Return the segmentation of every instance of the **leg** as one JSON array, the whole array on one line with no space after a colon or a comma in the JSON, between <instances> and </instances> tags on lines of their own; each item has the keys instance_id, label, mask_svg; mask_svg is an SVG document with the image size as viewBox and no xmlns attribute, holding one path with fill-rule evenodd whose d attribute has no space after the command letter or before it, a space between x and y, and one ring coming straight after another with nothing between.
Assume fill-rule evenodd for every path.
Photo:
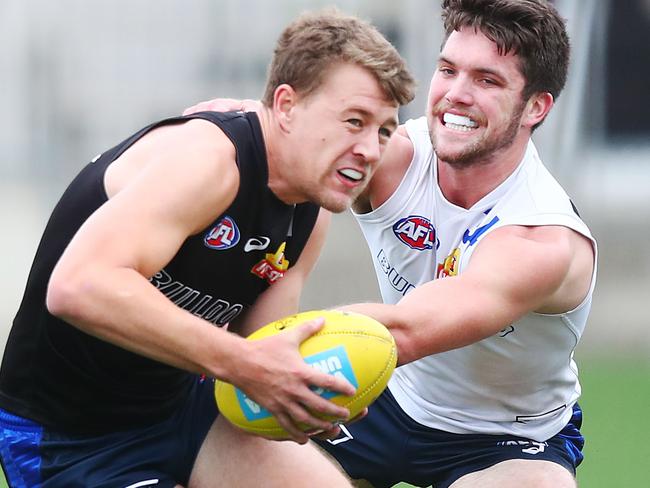
<instances>
[{"instance_id":1,"label":"leg","mask_svg":"<svg viewBox=\"0 0 650 488\"><path fill-rule=\"evenodd\" d=\"M318 444L314 443L317 447L317 448L341 473L345 473L344 469L335 457L333 456L326 450L321 448ZM364 479L350 479L351 483L354 488L375 488L373 484L368 481Z\"/></svg>"},{"instance_id":2,"label":"leg","mask_svg":"<svg viewBox=\"0 0 650 488\"><path fill-rule=\"evenodd\" d=\"M468 474L460 478L449 487L452 488L518 488L522 487L541 488L575 488L577 484L573 476L569 471L558 464L547 461L514 459L499 463L489 468Z\"/></svg>"},{"instance_id":3,"label":"leg","mask_svg":"<svg viewBox=\"0 0 650 488\"><path fill-rule=\"evenodd\" d=\"M263 486L267 488L285 488L311 486L321 486L331 488L348 488L352 486L344 475L310 443L302 446L289 441L281 442L268 440L248 434L234 427L222 417L218 417L209 432L200 450L190 478L189 488L209 488L218 486L239 487Z\"/></svg>"}]
</instances>

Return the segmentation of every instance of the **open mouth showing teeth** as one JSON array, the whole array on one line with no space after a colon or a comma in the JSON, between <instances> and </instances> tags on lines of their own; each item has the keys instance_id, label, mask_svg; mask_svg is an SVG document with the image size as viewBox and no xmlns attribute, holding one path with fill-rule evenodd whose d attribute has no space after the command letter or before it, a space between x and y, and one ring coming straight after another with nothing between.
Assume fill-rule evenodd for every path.
<instances>
[{"instance_id":1,"label":"open mouth showing teeth","mask_svg":"<svg viewBox=\"0 0 650 488\"><path fill-rule=\"evenodd\" d=\"M345 168L347 169L340 170L337 172L346 178L352 181L357 182L362 180L363 178L363 173L360 172L356 170L349 168Z\"/></svg>"},{"instance_id":2,"label":"open mouth showing teeth","mask_svg":"<svg viewBox=\"0 0 650 488\"><path fill-rule=\"evenodd\" d=\"M449 113L443 113L443 120L445 127L455 130L464 131L469 131L479 126L477 123L468 117Z\"/></svg>"}]
</instances>

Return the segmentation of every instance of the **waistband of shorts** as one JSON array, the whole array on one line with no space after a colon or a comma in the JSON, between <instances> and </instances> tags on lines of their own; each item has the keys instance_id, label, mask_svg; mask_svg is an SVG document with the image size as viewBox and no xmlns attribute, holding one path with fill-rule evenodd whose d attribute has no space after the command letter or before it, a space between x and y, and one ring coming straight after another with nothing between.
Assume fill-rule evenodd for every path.
<instances>
[{"instance_id":1,"label":"waistband of shorts","mask_svg":"<svg viewBox=\"0 0 650 488\"><path fill-rule=\"evenodd\" d=\"M7 427L14 428L18 428L26 430L37 429L41 429L41 425L33 421L19 416L11 413L1 408L0 409L0 424Z\"/></svg>"}]
</instances>

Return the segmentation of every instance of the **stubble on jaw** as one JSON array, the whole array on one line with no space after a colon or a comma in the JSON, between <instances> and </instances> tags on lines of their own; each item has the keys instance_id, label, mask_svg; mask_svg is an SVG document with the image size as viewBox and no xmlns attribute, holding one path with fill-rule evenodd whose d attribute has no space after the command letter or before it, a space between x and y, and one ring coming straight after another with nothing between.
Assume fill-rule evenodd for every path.
<instances>
[{"instance_id":1,"label":"stubble on jaw","mask_svg":"<svg viewBox=\"0 0 650 488\"><path fill-rule=\"evenodd\" d=\"M493 154L511 146L518 135L522 115L526 105L526 101L521 101L520 105L516 107L510 119L510 123L506 129L499 137L490 139L483 137L473 142L469 145L459 152L445 154L440 152L437 146L434 132L429 126L429 136L435 153L438 159L458 169L463 169L489 161ZM441 113L438 110L433 113Z\"/></svg>"}]
</instances>

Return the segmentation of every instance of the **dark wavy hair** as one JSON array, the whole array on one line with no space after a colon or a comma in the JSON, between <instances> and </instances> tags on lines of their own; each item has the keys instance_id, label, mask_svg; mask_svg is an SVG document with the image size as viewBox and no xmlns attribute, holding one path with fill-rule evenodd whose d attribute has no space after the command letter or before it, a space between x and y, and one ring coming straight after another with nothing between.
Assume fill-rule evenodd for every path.
<instances>
[{"instance_id":1,"label":"dark wavy hair","mask_svg":"<svg viewBox=\"0 0 650 488\"><path fill-rule=\"evenodd\" d=\"M557 99L566 82L570 53L570 44L564 20L547 0L442 0L442 16L446 34L444 43L451 33L465 27L469 27L481 32L496 44L500 54L514 53L519 57L521 72L525 80L523 99L527 100L534 93L547 92Z\"/></svg>"}]
</instances>

